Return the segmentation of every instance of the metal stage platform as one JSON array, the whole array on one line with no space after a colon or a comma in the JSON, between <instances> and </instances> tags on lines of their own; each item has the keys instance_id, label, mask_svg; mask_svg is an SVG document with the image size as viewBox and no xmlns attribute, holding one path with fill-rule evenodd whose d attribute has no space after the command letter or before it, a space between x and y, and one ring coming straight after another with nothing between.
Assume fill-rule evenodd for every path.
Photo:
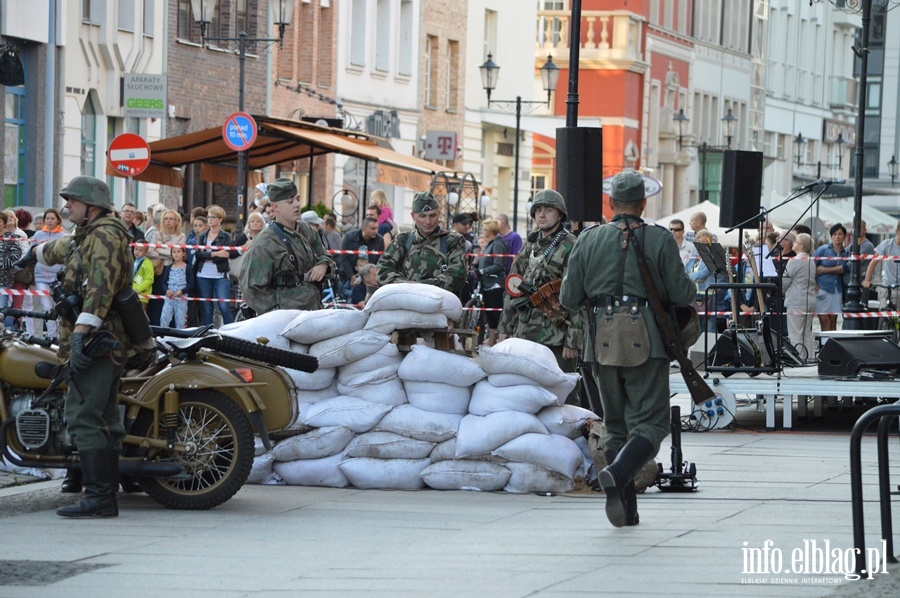
<instances>
[{"instance_id":1,"label":"metal stage platform","mask_svg":"<svg viewBox=\"0 0 900 598\"><path fill-rule=\"evenodd\" d=\"M776 400L783 397L783 428L789 431L792 427L794 403L798 405L798 413L801 417L806 415L808 400L816 399L816 415L821 415L822 401L825 397L871 397L900 399L900 380L875 380L841 379L819 377L816 365L808 367L786 368L780 376L765 374L752 377L742 373L736 373L727 378L718 373L710 373L706 378L708 384L715 391L722 389L733 395L763 396L765 400L766 422L766 429L773 432L776 428ZM674 393L688 393L687 388L680 373L674 371L670 376L670 390Z\"/></svg>"}]
</instances>

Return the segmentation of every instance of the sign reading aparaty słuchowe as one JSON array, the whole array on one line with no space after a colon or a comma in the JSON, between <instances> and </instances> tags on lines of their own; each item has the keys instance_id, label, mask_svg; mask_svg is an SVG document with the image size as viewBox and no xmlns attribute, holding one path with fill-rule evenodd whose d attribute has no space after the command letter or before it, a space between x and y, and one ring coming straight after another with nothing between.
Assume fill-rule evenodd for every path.
<instances>
[{"instance_id":1,"label":"sign reading aparaty s\u0142uchowe","mask_svg":"<svg viewBox=\"0 0 900 598\"><path fill-rule=\"evenodd\" d=\"M125 73L123 77L123 100L125 117L152 118L166 118L167 89L167 76L162 74Z\"/></svg>"}]
</instances>

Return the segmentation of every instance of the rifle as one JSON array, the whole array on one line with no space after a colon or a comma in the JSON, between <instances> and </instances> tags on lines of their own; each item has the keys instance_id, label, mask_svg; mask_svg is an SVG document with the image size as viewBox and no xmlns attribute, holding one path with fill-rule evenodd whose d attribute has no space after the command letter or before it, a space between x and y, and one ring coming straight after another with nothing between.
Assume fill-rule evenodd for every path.
<instances>
[{"instance_id":1,"label":"rifle","mask_svg":"<svg viewBox=\"0 0 900 598\"><path fill-rule=\"evenodd\" d=\"M634 247L641 277L652 309L657 323L663 336L666 354L679 363L681 374L695 404L702 404L708 400L715 398L715 394L696 370L686 354L681 338L680 331L676 330L674 323L663 304L651 275L640 244L631 227L627 225L623 231L627 242L630 237Z\"/></svg>"}]
</instances>

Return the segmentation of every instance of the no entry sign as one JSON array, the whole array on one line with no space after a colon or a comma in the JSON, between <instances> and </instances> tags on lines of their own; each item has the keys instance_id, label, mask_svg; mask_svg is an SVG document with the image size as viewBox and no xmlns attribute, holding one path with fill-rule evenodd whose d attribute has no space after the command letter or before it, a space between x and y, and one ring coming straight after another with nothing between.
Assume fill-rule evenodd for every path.
<instances>
[{"instance_id":1,"label":"no entry sign","mask_svg":"<svg viewBox=\"0 0 900 598\"><path fill-rule=\"evenodd\" d=\"M229 116L224 123L222 133L226 145L236 151L243 151L249 149L255 141L257 136L257 124L251 115L242 112L238 112Z\"/></svg>"},{"instance_id":2,"label":"no entry sign","mask_svg":"<svg viewBox=\"0 0 900 598\"><path fill-rule=\"evenodd\" d=\"M148 144L141 136L131 133L124 133L114 138L108 149L108 159L113 169L121 176L132 177L141 174L148 166L150 162L150 149Z\"/></svg>"}]
</instances>

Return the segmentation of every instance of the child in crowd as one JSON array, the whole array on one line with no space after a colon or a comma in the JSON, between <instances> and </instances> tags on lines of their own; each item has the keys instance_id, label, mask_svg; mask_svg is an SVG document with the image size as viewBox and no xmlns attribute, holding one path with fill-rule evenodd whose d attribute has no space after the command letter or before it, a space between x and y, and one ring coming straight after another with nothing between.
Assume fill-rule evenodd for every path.
<instances>
[{"instance_id":1,"label":"child in crowd","mask_svg":"<svg viewBox=\"0 0 900 598\"><path fill-rule=\"evenodd\" d=\"M174 327L178 329L185 328L187 319L188 303L184 298L190 295L193 289L191 272L185 261L185 249L178 247L172 247L171 252L173 263L165 268L162 275L165 285L167 298L164 302L161 318L161 325L168 327L174 317Z\"/></svg>"},{"instance_id":2,"label":"child in crowd","mask_svg":"<svg viewBox=\"0 0 900 598\"><path fill-rule=\"evenodd\" d=\"M133 249L135 259L134 264L133 279L132 288L140 295L149 294L152 290L154 278L154 266L151 260L146 257L148 249L146 246L135 246ZM140 300L145 311L149 300L147 297L141 296Z\"/></svg>"}]
</instances>

